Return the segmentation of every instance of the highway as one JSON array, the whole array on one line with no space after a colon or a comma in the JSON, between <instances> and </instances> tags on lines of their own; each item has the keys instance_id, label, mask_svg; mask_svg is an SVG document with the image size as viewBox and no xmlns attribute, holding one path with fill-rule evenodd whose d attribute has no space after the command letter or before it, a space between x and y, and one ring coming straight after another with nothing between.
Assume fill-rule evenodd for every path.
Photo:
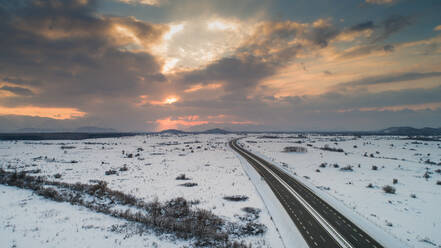
<instances>
[{"instance_id":1,"label":"highway","mask_svg":"<svg viewBox=\"0 0 441 248\"><path fill-rule=\"evenodd\" d=\"M248 161L267 183L295 224L309 247L315 247L332 248L336 247L345 248L383 248L383 246L326 202L320 198L306 186L276 166L246 150L237 144L237 139L229 142L230 147Z\"/></svg>"}]
</instances>

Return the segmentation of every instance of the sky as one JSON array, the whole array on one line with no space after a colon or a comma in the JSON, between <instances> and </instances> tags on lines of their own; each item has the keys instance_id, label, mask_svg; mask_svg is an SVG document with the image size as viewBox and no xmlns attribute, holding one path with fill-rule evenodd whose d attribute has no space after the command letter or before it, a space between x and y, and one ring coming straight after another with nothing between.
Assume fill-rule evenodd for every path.
<instances>
[{"instance_id":1,"label":"sky","mask_svg":"<svg viewBox=\"0 0 441 248\"><path fill-rule=\"evenodd\" d=\"M441 127L441 0L185 0L0 0L0 132L11 132L25 128L52 130L71 130L84 126L111 128L121 131L158 131L166 129L178 129L196 131L214 128L250 131L301 131L376 130L392 126Z\"/></svg>"}]
</instances>

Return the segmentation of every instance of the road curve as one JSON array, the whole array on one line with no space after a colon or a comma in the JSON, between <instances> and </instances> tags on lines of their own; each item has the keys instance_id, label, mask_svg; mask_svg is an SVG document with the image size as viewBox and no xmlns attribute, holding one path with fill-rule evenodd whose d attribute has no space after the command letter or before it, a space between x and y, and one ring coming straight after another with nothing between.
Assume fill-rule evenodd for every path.
<instances>
[{"instance_id":1,"label":"road curve","mask_svg":"<svg viewBox=\"0 0 441 248\"><path fill-rule=\"evenodd\" d=\"M321 199L312 191L306 186L289 175L276 166L246 150L237 144L237 139L228 142L231 148L247 160L264 179L281 203L302 235L309 247L332 248L336 247L343 248L382 248L384 247L330 205Z\"/></svg>"}]
</instances>

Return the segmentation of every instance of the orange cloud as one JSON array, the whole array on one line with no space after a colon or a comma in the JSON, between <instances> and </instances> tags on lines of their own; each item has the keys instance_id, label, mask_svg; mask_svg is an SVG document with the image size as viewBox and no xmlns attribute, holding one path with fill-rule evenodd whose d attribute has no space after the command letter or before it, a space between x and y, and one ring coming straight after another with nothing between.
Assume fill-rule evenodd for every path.
<instances>
[{"instance_id":1,"label":"orange cloud","mask_svg":"<svg viewBox=\"0 0 441 248\"><path fill-rule=\"evenodd\" d=\"M209 89L216 89L222 87L222 84L218 83L213 83L215 84L210 84L206 85L198 84L191 87L183 91L186 93L190 93L195 92L200 90Z\"/></svg>"},{"instance_id":2,"label":"orange cloud","mask_svg":"<svg viewBox=\"0 0 441 248\"><path fill-rule=\"evenodd\" d=\"M206 121L203 121L199 120L199 116L197 115L192 115L188 116L178 117L177 119L173 119L170 117L163 119L156 120L157 125L158 125L157 129L159 130L172 129L176 129L182 127L189 127L199 125L207 124L210 122Z\"/></svg>"},{"instance_id":3,"label":"orange cloud","mask_svg":"<svg viewBox=\"0 0 441 248\"><path fill-rule=\"evenodd\" d=\"M75 108L49 108L32 106L16 107L4 107L0 106L0 115L13 115L26 116L43 117L60 120L73 119L84 117L87 114Z\"/></svg>"}]
</instances>

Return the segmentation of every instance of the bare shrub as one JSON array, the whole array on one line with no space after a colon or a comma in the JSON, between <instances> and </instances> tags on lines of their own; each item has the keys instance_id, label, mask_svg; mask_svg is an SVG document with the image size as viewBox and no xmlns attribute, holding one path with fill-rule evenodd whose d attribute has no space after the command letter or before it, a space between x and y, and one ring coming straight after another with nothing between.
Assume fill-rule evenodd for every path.
<instances>
[{"instance_id":1,"label":"bare shrub","mask_svg":"<svg viewBox=\"0 0 441 248\"><path fill-rule=\"evenodd\" d=\"M105 175L112 175L117 174L117 171L112 169L108 169L110 170L105 171Z\"/></svg>"},{"instance_id":2,"label":"bare shrub","mask_svg":"<svg viewBox=\"0 0 441 248\"><path fill-rule=\"evenodd\" d=\"M320 148L321 150L335 152L343 152L345 151L341 148L336 148L330 147L327 143L325 146Z\"/></svg>"},{"instance_id":3,"label":"bare shrub","mask_svg":"<svg viewBox=\"0 0 441 248\"><path fill-rule=\"evenodd\" d=\"M261 210L257 208L249 207L245 207L241 209L243 211L249 214L258 215L260 214Z\"/></svg>"},{"instance_id":4,"label":"bare shrub","mask_svg":"<svg viewBox=\"0 0 441 248\"><path fill-rule=\"evenodd\" d=\"M427 179L426 180L430 178L431 177L428 171L426 171L423 176L423 178Z\"/></svg>"},{"instance_id":5,"label":"bare shrub","mask_svg":"<svg viewBox=\"0 0 441 248\"><path fill-rule=\"evenodd\" d=\"M180 184L180 186L189 187L194 187L198 185L197 183L192 182L188 182L186 183Z\"/></svg>"},{"instance_id":6,"label":"bare shrub","mask_svg":"<svg viewBox=\"0 0 441 248\"><path fill-rule=\"evenodd\" d=\"M235 195L231 196L226 196L222 198L229 201L233 201L237 202L240 201L244 201L248 200L248 196L242 195Z\"/></svg>"},{"instance_id":7,"label":"bare shrub","mask_svg":"<svg viewBox=\"0 0 441 248\"><path fill-rule=\"evenodd\" d=\"M185 174L181 174L179 175L174 179L179 180L190 180L190 178L186 177L186 175Z\"/></svg>"},{"instance_id":8,"label":"bare shrub","mask_svg":"<svg viewBox=\"0 0 441 248\"><path fill-rule=\"evenodd\" d=\"M299 146L287 146L289 147L284 147L283 152L292 152L301 153L305 153L307 152L307 148Z\"/></svg>"},{"instance_id":9,"label":"bare shrub","mask_svg":"<svg viewBox=\"0 0 441 248\"><path fill-rule=\"evenodd\" d=\"M69 149L74 149L77 147L73 146L69 146L66 145L59 147L64 150Z\"/></svg>"},{"instance_id":10,"label":"bare shrub","mask_svg":"<svg viewBox=\"0 0 441 248\"><path fill-rule=\"evenodd\" d=\"M58 191L52 188L41 188L35 192L37 193L37 194L46 198L51 199L55 201L62 202L60 201L64 201L63 200L62 196L58 193Z\"/></svg>"},{"instance_id":11,"label":"bare shrub","mask_svg":"<svg viewBox=\"0 0 441 248\"><path fill-rule=\"evenodd\" d=\"M383 191L386 193L393 194L395 194L396 190L393 186L387 185L383 187Z\"/></svg>"},{"instance_id":12,"label":"bare shrub","mask_svg":"<svg viewBox=\"0 0 441 248\"><path fill-rule=\"evenodd\" d=\"M353 171L353 170L352 166L348 165L339 169L342 171Z\"/></svg>"}]
</instances>

